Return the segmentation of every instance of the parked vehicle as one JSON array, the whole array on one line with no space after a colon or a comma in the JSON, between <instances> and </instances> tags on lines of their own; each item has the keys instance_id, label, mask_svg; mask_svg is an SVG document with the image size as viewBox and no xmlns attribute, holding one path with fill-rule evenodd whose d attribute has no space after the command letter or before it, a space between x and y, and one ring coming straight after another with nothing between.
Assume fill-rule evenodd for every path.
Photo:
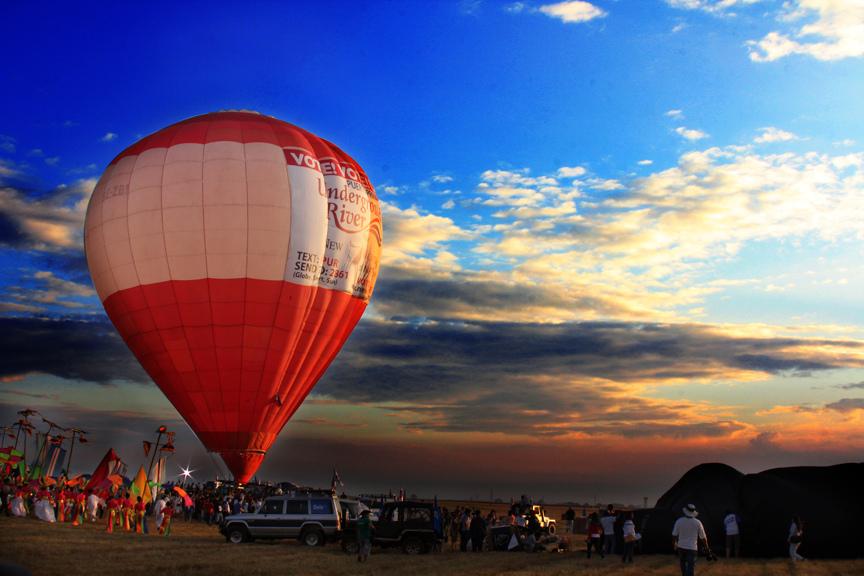
<instances>
[{"instance_id":1,"label":"parked vehicle","mask_svg":"<svg viewBox=\"0 0 864 576\"><path fill-rule=\"evenodd\" d=\"M227 515L220 526L220 532L225 536L227 541L236 544L258 539L296 538L309 547L323 545L329 540L335 540L340 537L342 525L341 517L342 513L338 499L329 491L311 491L268 497L257 513Z\"/></svg>"},{"instance_id":2,"label":"parked vehicle","mask_svg":"<svg viewBox=\"0 0 864 576\"><path fill-rule=\"evenodd\" d=\"M432 503L404 501L386 503L382 508L372 532L372 544L384 547L400 546L405 554L418 554L430 552L436 544L440 544L440 535L435 533L433 521L434 508ZM355 554L358 548L355 521L350 521L344 528L342 535L342 548L346 553Z\"/></svg>"}]
</instances>

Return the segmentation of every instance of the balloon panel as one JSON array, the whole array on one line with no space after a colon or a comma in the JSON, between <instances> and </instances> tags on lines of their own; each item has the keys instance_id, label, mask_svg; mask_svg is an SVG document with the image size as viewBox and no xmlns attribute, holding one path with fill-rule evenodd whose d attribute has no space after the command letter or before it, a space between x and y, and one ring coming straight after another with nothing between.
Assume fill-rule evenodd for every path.
<instances>
[{"instance_id":1,"label":"balloon panel","mask_svg":"<svg viewBox=\"0 0 864 576\"><path fill-rule=\"evenodd\" d=\"M334 358L365 309L376 279L381 246L381 220L377 196L360 167L337 147L298 128L272 118L248 113L217 113L189 119L143 139L120 154L105 171L92 196L85 223L85 248L94 284L108 314L136 357L208 448L220 452L238 479L248 479L271 443Z\"/></svg>"}]
</instances>

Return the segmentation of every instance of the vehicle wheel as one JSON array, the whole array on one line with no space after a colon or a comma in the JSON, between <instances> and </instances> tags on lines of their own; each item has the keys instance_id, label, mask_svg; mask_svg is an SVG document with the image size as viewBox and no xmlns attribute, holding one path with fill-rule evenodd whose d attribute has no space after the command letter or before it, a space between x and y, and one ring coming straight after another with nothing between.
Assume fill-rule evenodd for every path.
<instances>
[{"instance_id":1,"label":"vehicle wheel","mask_svg":"<svg viewBox=\"0 0 864 576\"><path fill-rule=\"evenodd\" d=\"M402 549L405 554L414 555L418 554L423 553L426 547L423 541L419 538L409 537L404 540L402 544Z\"/></svg>"},{"instance_id":2,"label":"vehicle wheel","mask_svg":"<svg viewBox=\"0 0 864 576\"><path fill-rule=\"evenodd\" d=\"M247 541L250 539L249 536L248 531L245 527L241 526L233 526L228 528L226 538L228 542L235 544L239 544Z\"/></svg>"},{"instance_id":3,"label":"vehicle wheel","mask_svg":"<svg viewBox=\"0 0 864 576\"><path fill-rule=\"evenodd\" d=\"M547 528L548 532L550 535L554 535L556 532L556 524L554 523L550 523Z\"/></svg>"},{"instance_id":4,"label":"vehicle wheel","mask_svg":"<svg viewBox=\"0 0 864 576\"><path fill-rule=\"evenodd\" d=\"M300 541L307 546L312 547L324 545L325 541L325 535L318 529L306 529L301 535Z\"/></svg>"},{"instance_id":5,"label":"vehicle wheel","mask_svg":"<svg viewBox=\"0 0 864 576\"><path fill-rule=\"evenodd\" d=\"M352 539L342 539L342 550L347 554L352 555L356 555L359 550L359 545L356 539L350 538Z\"/></svg>"}]
</instances>

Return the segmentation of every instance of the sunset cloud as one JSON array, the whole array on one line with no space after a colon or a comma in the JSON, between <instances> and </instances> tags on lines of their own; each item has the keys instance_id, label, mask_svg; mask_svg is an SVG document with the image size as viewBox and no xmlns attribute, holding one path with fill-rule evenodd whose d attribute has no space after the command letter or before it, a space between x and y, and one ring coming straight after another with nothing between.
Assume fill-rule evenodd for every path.
<instances>
[{"instance_id":1,"label":"sunset cloud","mask_svg":"<svg viewBox=\"0 0 864 576\"><path fill-rule=\"evenodd\" d=\"M84 179L69 187L61 186L45 196L33 198L19 190L9 186L0 188L0 216L5 222L0 243L8 245L50 251L82 248L83 242L83 224L86 207L96 183L96 179Z\"/></svg>"}]
</instances>

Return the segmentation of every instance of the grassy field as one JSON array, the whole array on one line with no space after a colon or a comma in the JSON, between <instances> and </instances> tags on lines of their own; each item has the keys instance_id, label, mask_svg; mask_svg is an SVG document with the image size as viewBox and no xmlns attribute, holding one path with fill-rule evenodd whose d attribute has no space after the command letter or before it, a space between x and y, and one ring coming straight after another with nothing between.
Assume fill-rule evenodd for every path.
<instances>
[{"instance_id":1,"label":"grassy field","mask_svg":"<svg viewBox=\"0 0 864 576\"><path fill-rule=\"evenodd\" d=\"M672 556L637 556L634 565L622 566L618 557L586 559L583 553L462 553L446 551L440 554L409 557L396 550L375 550L369 562L361 565L332 544L318 549L305 548L293 541L258 542L236 546L227 544L212 527L197 523L176 522L171 536L166 538L123 533L105 534L102 526L90 525L75 528L69 525L50 525L31 519L17 519L0 516L0 563L13 562L28 568L34 576L105 576L204 575L222 576L243 575L378 575L443 576L449 574L480 576L502 574L518 576L583 574L587 576L663 575L676 576L680 573ZM797 576L864 575L864 561L808 561L793 566L786 560L758 560L722 561L710 564L700 561L696 573L717 576L768 576L792 574Z\"/></svg>"}]
</instances>

